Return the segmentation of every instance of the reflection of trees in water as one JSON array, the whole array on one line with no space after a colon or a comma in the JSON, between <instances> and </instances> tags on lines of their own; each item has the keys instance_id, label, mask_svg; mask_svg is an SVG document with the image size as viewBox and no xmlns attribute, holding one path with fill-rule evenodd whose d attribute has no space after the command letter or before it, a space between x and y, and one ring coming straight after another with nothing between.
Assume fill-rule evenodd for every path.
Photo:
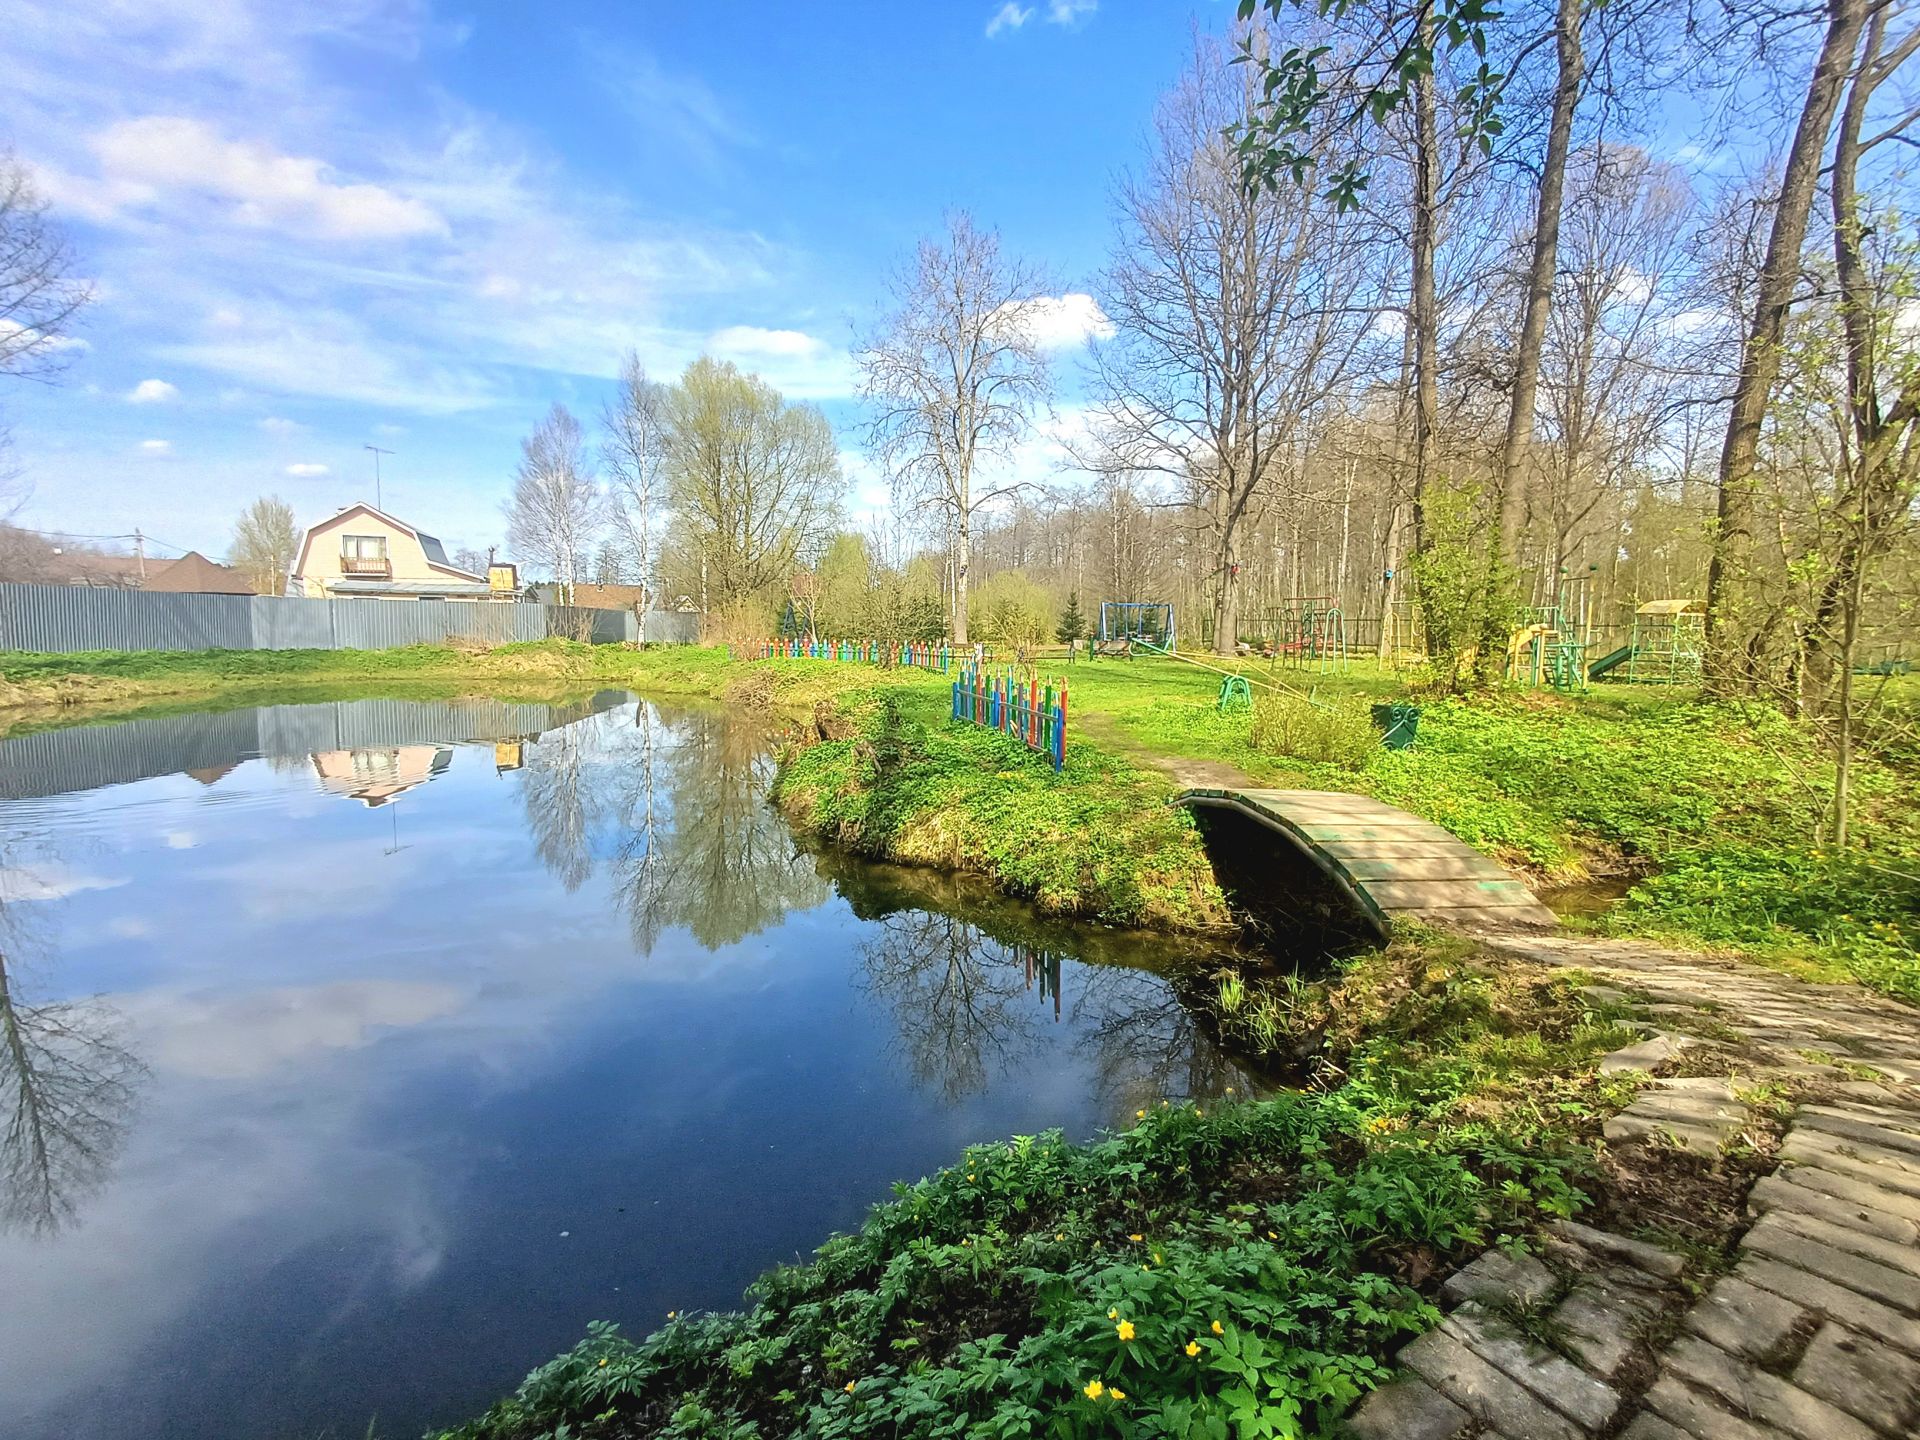
<instances>
[{"instance_id":1,"label":"reflection of trees in water","mask_svg":"<svg viewBox=\"0 0 1920 1440\"><path fill-rule=\"evenodd\" d=\"M27 939L18 906L0 906L0 1228L52 1234L73 1220L82 1201L105 1182L120 1151L145 1067L118 1042L119 1015L98 1001L29 1005L19 996L17 976L9 961Z\"/></svg>"},{"instance_id":2,"label":"reflection of trees in water","mask_svg":"<svg viewBox=\"0 0 1920 1440\"><path fill-rule=\"evenodd\" d=\"M903 910L879 918L876 933L860 947L860 959L872 993L886 1001L893 1011L896 1033L915 1083L938 1090L949 1102L977 1093L986 1086L989 1063L1006 1065L1036 1050L1046 1012L1032 991L1035 968L971 924L939 911ZM1039 974L1051 974L1056 985L1059 973L1043 958Z\"/></svg>"},{"instance_id":3,"label":"reflection of trees in water","mask_svg":"<svg viewBox=\"0 0 1920 1440\"><path fill-rule=\"evenodd\" d=\"M700 711L668 719L643 702L625 724L625 712L615 712L544 735L527 751L522 793L538 853L570 892L602 865L630 921L635 949L646 954L668 926L683 925L702 945L719 949L775 924L791 909L815 906L829 893L766 798L773 771L760 728L724 713Z\"/></svg>"},{"instance_id":4,"label":"reflection of trees in water","mask_svg":"<svg viewBox=\"0 0 1920 1440\"><path fill-rule=\"evenodd\" d=\"M977 926L939 909L901 909L876 917L877 933L861 947L860 956L871 991L890 1005L899 1042L914 1082L955 1101L985 1089L991 1068L1012 1066L1038 1052L1044 1026L1066 1010L1087 1031L1076 1044L1092 1061L1103 1108L1114 1123L1160 1099L1219 1096L1229 1084L1244 1091L1244 1080L1203 1034L1168 982L1155 972L1112 965L1063 963L1060 957L1018 941L1004 942Z\"/></svg>"}]
</instances>

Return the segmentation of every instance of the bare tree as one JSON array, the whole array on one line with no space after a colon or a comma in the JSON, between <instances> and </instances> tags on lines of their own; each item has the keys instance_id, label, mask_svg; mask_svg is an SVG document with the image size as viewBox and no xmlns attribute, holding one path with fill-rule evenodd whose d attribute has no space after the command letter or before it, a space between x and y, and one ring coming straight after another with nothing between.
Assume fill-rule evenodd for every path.
<instances>
[{"instance_id":1,"label":"bare tree","mask_svg":"<svg viewBox=\"0 0 1920 1440\"><path fill-rule=\"evenodd\" d=\"M236 524L228 555L228 562L243 573L258 594L277 595L282 593L298 547L300 536L292 506L276 495L257 498L243 513Z\"/></svg>"},{"instance_id":2,"label":"bare tree","mask_svg":"<svg viewBox=\"0 0 1920 1440\"><path fill-rule=\"evenodd\" d=\"M1012 446L1026 436L1051 395L1048 366L1033 333L1031 307L1042 297L1046 284L1037 270L1002 252L997 231L979 229L964 211L948 216L945 243L925 239L891 282L895 307L858 353L863 395L878 408L870 426L870 443L883 464L914 500L932 500L945 520L953 541L953 639L968 640L967 604L975 517L981 508L1018 490L1018 480L981 488L982 466L1007 457Z\"/></svg>"},{"instance_id":3,"label":"bare tree","mask_svg":"<svg viewBox=\"0 0 1920 1440\"><path fill-rule=\"evenodd\" d=\"M72 355L71 334L81 310L91 301L92 285L72 277L73 258L66 240L47 218L48 204L40 197L25 166L9 153L0 152L0 374L46 379L62 368Z\"/></svg>"},{"instance_id":4,"label":"bare tree","mask_svg":"<svg viewBox=\"0 0 1920 1440\"><path fill-rule=\"evenodd\" d=\"M1223 132L1249 109L1249 69L1229 67L1215 48L1203 45L1186 77L1161 106L1148 170L1119 187L1122 241L1101 286L1101 302L1117 334L1095 352L1104 417L1105 468L1170 475L1199 494L1210 532L1214 649L1231 654L1238 636L1242 536L1257 496L1294 463L1324 407L1352 377L1354 359L1377 309L1354 286L1364 271L1358 256L1357 227L1341 222L1332 201L1299 187L1246 186L1239 157Z\"/></svg>"},{"instance_id":5,"label":"bare tree","mask_svg":"<svg viewBox=\"0 0 1920 1440\"><path fill-rule=\"evenodd\" d=\"M692 362L667 398L664 472L670 500L678 518L677 538L698 566L703 594L721 607L768 593L770 586L786 584L800 558L823 547L834 529L843 483L832 427L817 407L789 403L770 384L727 363L704 357Z\"/></svg>"},{"instance_id":6,"label":"bare tree","mask_svg":"<svg viewBox=\"0 0 1920 1440\"><path fill-rule=\"evenodd\" d=\"M567 593L581 579L594 543L605 523L605 504L579 421L563 406L556 402L545 418L524 441L512 496L505 508L509 546L517 559L549 568L556 583Z\"/></svg>"},{"instance_id":7,"label":"bare tree","mask_svg":"<svg viewBox=\"0 0 1920 1440\"><path fill-rule=\"evenodd\" d=\"M627 551L637 583L650 592L652 554L651 535L661 491L660 478L666 450L665 422L669 387L650 380L636 352L631 352L623 359L619 391L602 412L602 454L608 476L611 521ZM645 603L637 607L638 639L645 642Z\"/></svg>"},{"instance_id":8,"label":"bare tree","mask_svg":"<svg viewBox=\"0 0 1920 1440\"><path fill-rule=\"evenodd\" d=\"M455 550L453 556L454 567L472 574L485 576L488 572L490 564L489 553L470 547L460 547Z\"/></svg>"},{"instance_id":9,"label":"bare tree","mask_svg":"<svg viewBox=\"0 0 1920 1440\"><path fill-rule=\"evenodd\" d=\"M1766 250L1756 278L1749 325L1731 401L1718 471L1717 534L1708 574L1707 681L1721 693L1752 683L1752 665L1742 654L1747 640L1740 593L1749 586L1753 562L1755 472L1762 427L1781 364L1782 342L1801 267L1802 253L1826 144L1871 6L1869 0L1826 0L1821 8L1826 30L1809 76L1801 113L1786 156Z\"/></svg>"}]
</instances>

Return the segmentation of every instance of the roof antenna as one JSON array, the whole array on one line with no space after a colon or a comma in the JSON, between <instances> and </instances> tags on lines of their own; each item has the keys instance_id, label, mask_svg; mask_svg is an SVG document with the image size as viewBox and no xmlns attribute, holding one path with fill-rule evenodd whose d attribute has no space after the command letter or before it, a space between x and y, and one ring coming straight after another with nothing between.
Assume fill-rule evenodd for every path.
<instances>
[{"instance_id":1,"label":"roof antenna","mask_svg":"<svg viewBox=\"0 0 1920 1440\"><path fill-rule=\"evenodd\" d=\"M384 507L381 491L380 464L380 456L393 454L392 450L386 450L371 444L364 444L363 449L373 452L376 475L376 509L384 511Z\"/></svg>"}]
</instances>

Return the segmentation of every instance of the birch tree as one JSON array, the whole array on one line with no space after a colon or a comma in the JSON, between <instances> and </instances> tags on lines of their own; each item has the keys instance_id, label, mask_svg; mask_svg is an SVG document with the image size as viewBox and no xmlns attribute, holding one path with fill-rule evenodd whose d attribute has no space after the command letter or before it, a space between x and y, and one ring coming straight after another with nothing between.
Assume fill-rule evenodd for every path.
<instances>
[{"instance_id":1,"label":"birch tree","mask_svg":"<svg viewBox=\"0 0 1920 1440\"><path fill-rule=\"evenodd\" d=\"M228 556L229 563L243 574L260 595L281 595L299 543L300 534L291 505L275 495L258 498L243 512L236 525Z\"/></svg>"},{"instance_id":2,"label":"birch tree","mask_svg":"<svg viewBox=\"0 0 1920 1440\"><path fill-rule=\"evenodd\" d=\"M937 506L951 536L953 569L952 638L967 643L972 541L977 513L1021 488L1018 479L982 480L1030 431L1051 396L1049 368L1032 328L1033 306L1042 298L1046 284L1037 270L1002 251L997 231L978 229L966 213L950 215L944 241L925 239L891 283L894 308L858 353L863 397L876 407L868 434L873 451L907 496Z\"/></svg>"},{"instance_id":3,"label":"birch tree","mask_svg":"<svg viewBox=\"0 0 1920 1440\"><path fill-rule=\"evenodd\" d=\"M666 446L666 413L669 387L650 380L636 352L630 351L623 360L619 389L602 413L602 457L608 476L610 518L630 561L630 568L638 583L651 595L652 531L662 494L661 475ZM639 640L645 642L645 604L638 612Z\"/></svg>"},{"instance_id":4,"label":"birch tree","mask_svg":"<svg viewBox=\"0 0 1920 1440\"><path fill-rule=\"evenodd\" d=\"M605 504L579 421L563 406L557 403L522 444L522 458L516 472L514 489L506 508L508 545L521 562L546 567L566 594L580 579L605 521Z\"/></svg>"}]
</instances>

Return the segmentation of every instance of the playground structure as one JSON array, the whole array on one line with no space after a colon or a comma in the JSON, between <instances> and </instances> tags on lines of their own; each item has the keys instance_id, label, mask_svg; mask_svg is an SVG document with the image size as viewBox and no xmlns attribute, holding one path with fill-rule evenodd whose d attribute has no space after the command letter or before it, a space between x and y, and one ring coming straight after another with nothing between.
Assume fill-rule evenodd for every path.
<instances>
[{"instance_id":1,"label":"playground structure","mask_svg":"<svg viewBox=\"0 0 1920 1440\"><path fill-rule=\"evenodd\" d=\"M1098 623L1089 647L1089 657L1104 655L1131 659L1136 647L1155 654L1173 654L1176 649L1175 609L1169 602L1103 601L1100 607Z\"/></svg>"},{"instance_id":2,"label":"playground structure","mask_svg":"<svg viewBox=\"0 0 1920 1440\"><path fill-rule=\"evenodd\" d=\"M1698 599L1657 599L1642 603L1635 611L1629 642L1592 663L1586 674L1592 681L1625 668L1625 674L1613 677L1635 683L1674 685L1700 682L1707 604Z\"/></svg>"},{"instance_id":3,"label":"playground structure","mask_svg":"<svg viewBox=\"0 0 1920 1440\"><path fill-rule=\"evenodd\" d=\"M1343 671L1347 668L1348 650L1344 609L1337 595L1323 594L1287 598L1263 614L1263 634L1267 638L1273 665L1284 661L1294 666L1325 672Z\"/></svg>"},{"instance_id":4,"label":"playground structure","mask_svg":"<svg viewBox=\"0 0 1920 1440\"><path fill-rule=\"evenodd\" d=\"M1586 658L1592 632L1592 584L1597 568L1590 566L1586 574L1570 575L1564 567L1560 570L1554 604L1528 608L1526 621L1510 637L1507 654L1507 677L1535 687L1545 685L1565 693L1584 689L1588 681Z\"/></svg>"}]
</instances>

